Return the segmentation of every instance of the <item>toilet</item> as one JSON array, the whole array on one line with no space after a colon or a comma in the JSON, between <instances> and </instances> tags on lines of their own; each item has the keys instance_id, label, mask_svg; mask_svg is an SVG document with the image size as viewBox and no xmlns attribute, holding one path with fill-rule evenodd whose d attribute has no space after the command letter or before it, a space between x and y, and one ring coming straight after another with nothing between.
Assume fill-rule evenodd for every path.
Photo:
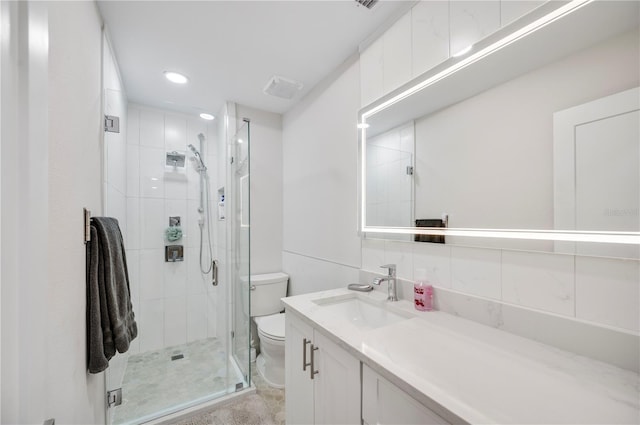
<instances>
[{"instance_id":1,"label":"toilet","mask_svg":"<svg viewBox=\"0 0 640 425\"><path fill-rule=\"evenodd\" d=\"M260 348L260 353L256 360L256 364L258 372L268 385L275 388L284 388L285 366L285 314L281 313L283 306L280 299L286 296L289 275L279 272L275 273L252 275L250 285L251 292L250 299L250 314L256 324Z\"/></svg>"}]
</instances>

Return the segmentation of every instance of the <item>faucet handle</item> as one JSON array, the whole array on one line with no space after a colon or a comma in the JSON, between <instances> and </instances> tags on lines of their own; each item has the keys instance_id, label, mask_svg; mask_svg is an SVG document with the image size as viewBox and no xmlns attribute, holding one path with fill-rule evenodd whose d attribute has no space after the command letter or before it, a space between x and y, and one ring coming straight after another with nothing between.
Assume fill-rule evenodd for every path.
<instances>
[{"instance_id":1,"label":"faucet handle","mask_svg":"<svg viewBox=\"0 0 640 425\"><path fill-rule=\"evenodd\" d=\"M381 268L385 268L389 270L389 276L395 276L396 272L396 264L386 264L388 265L383 265L379 267Z\"/></svg>"}]
</instances>

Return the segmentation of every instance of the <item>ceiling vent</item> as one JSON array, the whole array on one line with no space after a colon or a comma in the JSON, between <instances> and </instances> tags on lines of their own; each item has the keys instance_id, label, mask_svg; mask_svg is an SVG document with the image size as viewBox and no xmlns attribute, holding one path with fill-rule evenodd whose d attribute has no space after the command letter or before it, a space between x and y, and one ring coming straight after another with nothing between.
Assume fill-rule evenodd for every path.
<instances>
[{"instance_id":1,"label":"ceiling vent","mask_svg":"<svg viewBox=\"0 0 640 425\"><path fill-rule=\"evenodd\" d=\"M355 0L358 5L360 5L364 6L368 9L372 9L378 2L378 0Z\"/></svg>"},{"instance_id":2,"label":"ceiling vent","mask_svg":"<svg viewBox=\"0 0 640 425\"><path fill-rule=\"evenodd\" d=\"M303 84L299 82L279 76L273 76L266 85L263 90L265 94L285 99L292 99L298 91L299 91L303 88Z\"/></svg>"}]
</instances>

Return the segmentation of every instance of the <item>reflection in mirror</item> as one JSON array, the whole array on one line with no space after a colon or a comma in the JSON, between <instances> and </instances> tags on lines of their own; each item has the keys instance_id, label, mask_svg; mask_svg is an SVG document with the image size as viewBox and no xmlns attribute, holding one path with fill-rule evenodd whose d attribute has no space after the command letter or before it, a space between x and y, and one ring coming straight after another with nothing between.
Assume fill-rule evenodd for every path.
<instances>
[{"instance_id":1,"label":"reflection in mirror","mask_svg":"<svg viewBox=\"0 0 640 425\"><path fill-rule=\"evenodd\" d=\"M640 88L634 88L558 112L554 116L554 221L556 228L574 228L588 230L610 229L616 231L640 231L639 205L640 199ZM628 245L618 244L610 246L595 243L570 245L555 243L556 251L592 255L604 255L631 258L640 258L640 245Z\"/></svg>"},{"instance_id":2,"label":"reflection in mirror","mask_svg":"<svg viewBox=\"0 0 640 425\"><path fill-rule=\"evenodd\" d=\"M640 40L637 2L595 2L598 9L588 10L589 4L580 13L597 24L612 26L586 46L579 42L576 48L551 61L537 60L542 64L499 83L486 86L470 77L481 79L484 74L471 72L457 76L456 85L479 86L471 97L451 102L444 100L425 115L415 116L418 95L427 103L435 103L429 93L443 95L437 84L368 116L365 109L363 116L371 127L366 131L366 203L365 226L416 227L415 219L437 219L446 211L449 219L448 227L454 229L525 229L535 231L640 232L639 183L638 91L621 119L607 98L640 85ZM414 205L412 212L388 207L382 215L371 200L379 200L390 187L381 184L370 160L381 161L369 151L371 141L387 137L408 122L415 126ZM623 245L567 242L494 238L483 240L447 233L447 243L639 258L638 245ZM570 130L578 139L559 141L553 130L562 111L583 107L598 110L601 116L590 119L598 123L577 122ZM511 67L511 61L523 55L542 55L542 51L519 51L515 42L500 60L492 58L494 66ZM562 33L579 38L590 26L573 16ZM558 39L537 34L538 43L545 42L550 52ZM559 157L558 144L576 145L575 151ZM619 17L630 13L636 15L622 21ZM561 21L554 23L556 32L561 28ZM396 128L386 130L395 120ZM563 179L558 176L570 176L574 180ZM389 216L395 210L398 216Z\"/></svg>"},{"instance_id":3,"label":"reflection in mirror","mask_svg":"<svg viewBox=\"0 0 640 425\"><path fill-rule=\"evenodd\" d=\"M414 185L413 181L414 159L414 124L410 123L390 130L382 134L367 139L367 180L366 184L367 190L367 222L374 226L400 227L412 222L414 209L413 198ZM395 235L390 239L409 240L407 235Z\"/></svg>"}]
</instances>

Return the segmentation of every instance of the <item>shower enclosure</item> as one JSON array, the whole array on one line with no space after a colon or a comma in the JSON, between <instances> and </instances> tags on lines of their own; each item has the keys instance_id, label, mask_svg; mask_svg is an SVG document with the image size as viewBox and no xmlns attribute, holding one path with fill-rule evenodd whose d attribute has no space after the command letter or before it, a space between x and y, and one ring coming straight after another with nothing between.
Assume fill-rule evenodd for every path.
<instances>
[{"instance_id":1,"label":"shower enclosure","mask_svg":"<svg viewBox=\"0 0 640 425\"><path fill-rule=\"evenodd\" d=\"M249 308L249 123L245 122L233 137L234 127L221 129L196 117L137 105L127 105L125 96L118 90L106 89L105 94L105 114L120 117L120 133L106 132L104 142L104 170L105 215L118 218L125 239L132 303L138 326L138 336L127 353L115 355L106 372L107 424L138 424L168 415L193 406L213 404L222 398L250 387Z\"/></svg>"}]
</instances>

